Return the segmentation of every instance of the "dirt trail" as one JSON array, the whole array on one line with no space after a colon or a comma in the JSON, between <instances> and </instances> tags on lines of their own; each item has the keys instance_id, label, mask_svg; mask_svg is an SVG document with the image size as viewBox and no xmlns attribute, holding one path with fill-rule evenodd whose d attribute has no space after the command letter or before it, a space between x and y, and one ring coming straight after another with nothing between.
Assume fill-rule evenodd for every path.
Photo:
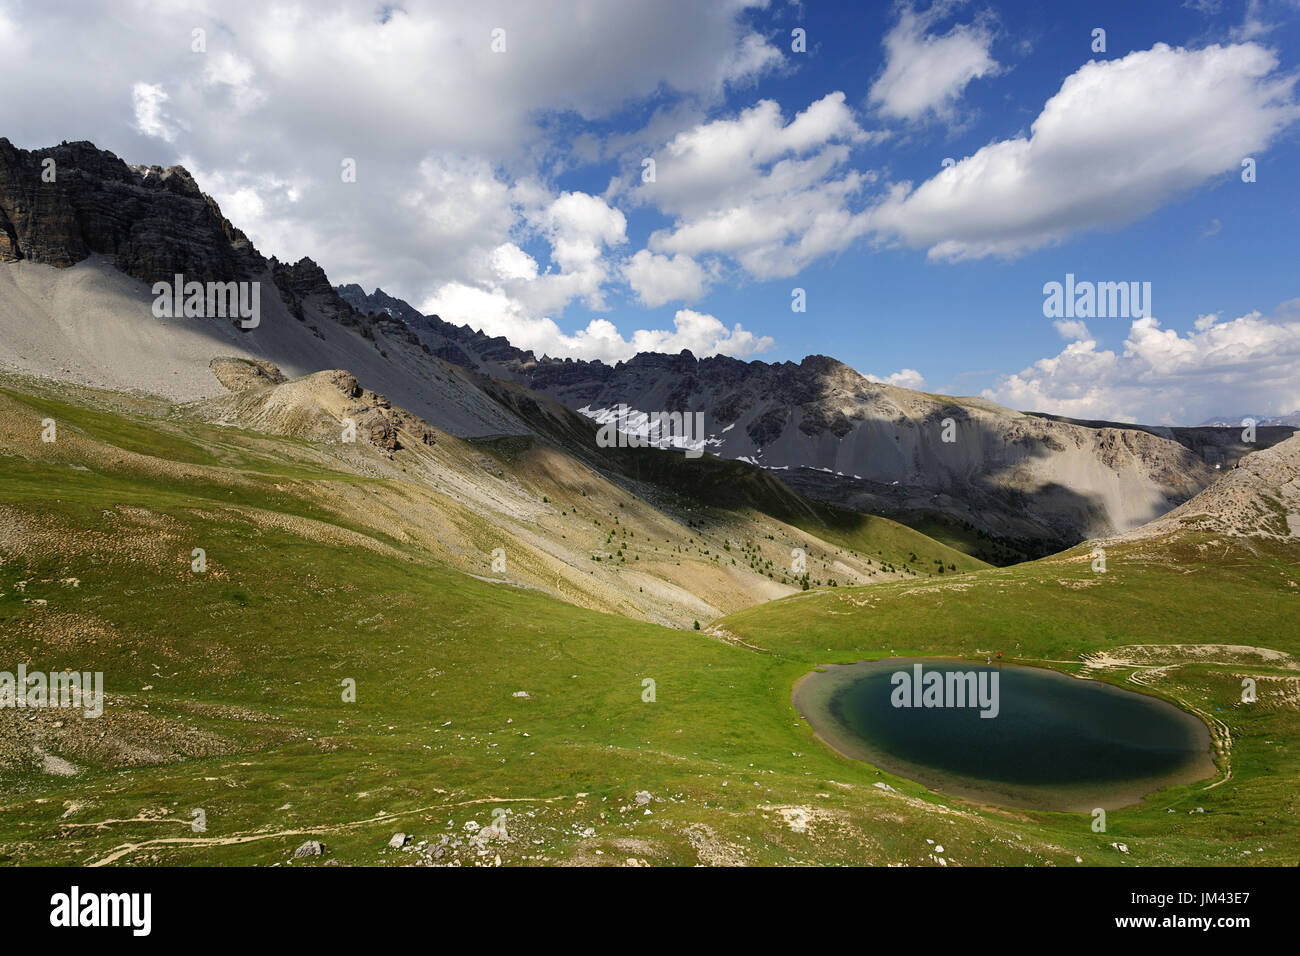
<instances>
[{"instance_id":1,"label":"dirt trail","mask_svg":"<svg viewBox=\"0 0 1300 956\"><path fill-rule=\"evenodd\" d=\"M168 845L215 846L234 845L287 836L316 836L368 825L383 824L411 815L488 803L500 804L525 802L550 803L574 798L578 795L560 795L552 797L478 798L470 800L432 805L343 823L248 834L234 834L226 837L158 838L119 845L106 856L86 864L89 868L109 865L139 850L152 846ZM143 822L132 820L101 821L103 824L121 822ZM93 826L98 824L76 824L80 826Z\"/></svg>"}]
</instances>

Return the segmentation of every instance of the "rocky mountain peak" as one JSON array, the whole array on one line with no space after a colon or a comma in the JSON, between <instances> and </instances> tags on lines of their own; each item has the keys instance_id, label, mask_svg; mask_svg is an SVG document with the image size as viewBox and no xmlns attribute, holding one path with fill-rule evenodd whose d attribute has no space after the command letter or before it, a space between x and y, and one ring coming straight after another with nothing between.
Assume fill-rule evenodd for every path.
<instances>
[{"instance_id":1,"label":"rocky mountain peak","mask_svg":"<svg viewBox=\"0 0 1300 956\"><path fill-rule=\"evenodd\" d=\"M106 256L125 273L148 282L170 279L177 273L202 281L244 280L261 272L267 264L246 236L223 217L215 201L201 191L190 173L182 167L130 166L113 154L82 141L34 150L19 149L6 139L0 139L0 261L28 260L66 268L96 254Z\"/></svg>"},{"instance_id":2,"label":"rocky mountain peak","mask_svg":"<svg viewBox=\"0 0 1300 956\"><path fill-rule=\"evenodd\" d=\"M127 168L138 175L138 182L142 185L147 183L160 185L164 188L185 196L196 197L204 196L196 181L185 167L177 165L167 167L134 165Z\"/></svg>"}]
</instances>

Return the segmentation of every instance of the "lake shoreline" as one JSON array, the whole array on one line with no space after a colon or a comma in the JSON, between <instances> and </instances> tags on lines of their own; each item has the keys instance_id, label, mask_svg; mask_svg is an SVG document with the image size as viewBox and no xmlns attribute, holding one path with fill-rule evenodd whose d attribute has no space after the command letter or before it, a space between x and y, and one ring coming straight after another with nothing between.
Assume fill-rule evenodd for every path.
<instances>
[{"instance_id":1,"label":"lake shoreline","mask_svg":"<svg viewBox=\"0 0 1300 956\"><path fill-rule=\"evenodd\" d=\"M982 804L1017 809L1075 813L1117 809L1141 803L1149 795L1169 787L1192 785L1216 777L1220 771L1213 757L1213 733L1202 717L1167 699L1047 667L1004 661L991 663L955 658L884 657L845 664L822 664L799 678L792 687L790 702L821 743L844 758L866 763L885 773L920 784L940 796L950 796ZM981 778L968 773L924 765L887 751L847 725L836 712L844 691L889 667L892 661L900 670L918 664L949 670L971 669L1032 672L1049 682L1078 681L1092 686L1094 698L1107 698L1129 707L1139 706L1196 739L1182 767L1120 781L1045 785ZM1133 698L1139 698L1146 703L1138 706Z\"/></svg>"}]
</instances>

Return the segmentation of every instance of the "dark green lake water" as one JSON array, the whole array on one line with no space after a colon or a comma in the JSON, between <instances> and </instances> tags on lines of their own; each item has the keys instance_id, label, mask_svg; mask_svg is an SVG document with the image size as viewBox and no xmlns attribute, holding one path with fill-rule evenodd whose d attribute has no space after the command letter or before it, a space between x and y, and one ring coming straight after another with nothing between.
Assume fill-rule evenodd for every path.
<instances>
[{"instance_id":1,"label":"dark green lake water","mask_svg":"<svg viewBox=\"0 0 1300 956\"><path fill-rule=\"evenodd\" d=\"M828 667L824 673L808 674L796 689L794 702L823 740L842 753L937 790L1001 805L1077 811L1124 806L1161 787L1203 779L1215 774L1209 731L1201 719L1157 698L1043 669L959 661L892 658L880 661ZM982 673L986 692L996 686L996 716L982 717L980 706L950 706L961 699L947 699L948 706L894 706L894 700L922 703L903 691L913 682L918 662L924 673ZM907 674L908 682L892 677L897 673Z\"/></svg>"}]
</instances>

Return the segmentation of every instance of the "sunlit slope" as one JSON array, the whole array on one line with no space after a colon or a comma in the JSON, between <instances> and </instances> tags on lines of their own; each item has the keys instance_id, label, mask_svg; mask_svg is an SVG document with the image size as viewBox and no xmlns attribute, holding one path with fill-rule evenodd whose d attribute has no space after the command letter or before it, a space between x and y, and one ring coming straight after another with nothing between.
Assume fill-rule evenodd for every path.
<instances>
[{"instance_id":1,"label":"sunlit slope","mask_svg":"<svg viewBox=\"0 0 1300 956\"><path fill-rule=\"evenodd\" d=\"M85 395L77 399L9 390L0 397L16 478L26 471L44 488L43 468L72 469L73 487L110 481L134 487L139 505L150 507L153 493L174 490L195 505L214 502L247 509L239 518L256 527L282 526L292 518L308 518L361 533L371 549L397 548L408 560L442 563L508 584L544 589L574 603L681 626L794 590L794 585L721 564L724 538L758 537L758 524L742 516L720 518L716 536L697 533L675 514L655 509L558 450L520 437L513 442L526 450L516 468L494 445L470 443L431 429L387 406L381 423L400 446L390 450L369 443L374 406L357 411L338 387L347 373L321 373L268 390L279 401L243 406L259 397L251 392L172 410L140 400L137 413L121 415L119 395ZM363 431L354 444L340 442L339 418L353 413ZM57 422L58 441L48 444L39 441L42 419ZM783 538L797 531L768 520L761 531ZM274 421L261 420L274 403Z\"/></svg>"},{"instance_id":2,"label":"sunlit slope","mask_svg":"<svg viewBox=\"0 0 1300 956\"><path fill-rule=\"evenodd\" d=\"M10 446L28 459L58 462L138 480L181 479L195 487L226 486L216 500L238 500L245 488L269 488L290 511L337 517L337 523L407 546L423 559L440 561L470 573L545 591L583 606L682 627L801 589L805 572L811 586L933 576L983 566L895 523L807 502L750 465L650 451L630 462L628 450L595 449L593 425L579 435L586 443L544 433L464 440L449 435L362 387L348 372L332 370L183 405L12 378L5 395ZM64 430L58 442L40 442L40 423L49 417ZM355 441L344 442L341 427L346 420L355 426ZM798 573L792 568L795 549L803 552L805 569Z\"/></svg>"},{"instance_id":3,"label":"sunlit slope","mask_svg":"<svg viewBox=\"0 0 1300 956\"><path fill-rule=\"evenodd\" d=\"M794 492L771 472L744 462L709 455L693 458L642 448L601 448L596 440L597 429L589 419L552 400L519 385L481 375L471 375L471 380L515 417L616 482L644 494L646 488L659 487L714 509L749 512L773 518L841 547L840 555L856 553L873 561L868 577L877 579L895 576L924 576L989 567L985 561L887 518L829 505ZM839 583L863 583L845 575L843 567L837 577L831 562L823 562L823 574L811 576L823 583L836 576ZM788 554L778 563L788 563ZM893 570L882 570L882 563Z\"/></svg>"}]
</instances>

